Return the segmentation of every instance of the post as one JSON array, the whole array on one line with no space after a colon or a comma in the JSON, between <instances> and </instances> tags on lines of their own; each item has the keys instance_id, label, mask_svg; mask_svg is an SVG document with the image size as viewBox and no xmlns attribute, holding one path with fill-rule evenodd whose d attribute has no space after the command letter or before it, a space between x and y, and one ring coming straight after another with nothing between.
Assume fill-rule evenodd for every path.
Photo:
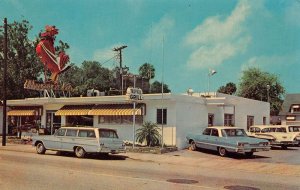
<instances>
[{"instance_id":1,"label":"post","mask_svg":"<svg viewBox=\"0 0 300 190\"><path fill-rule=\"evenodd\" d=\"M7 40L8 42L7 33L7 18L4 18L4 55L3 76L3 119L2 142L2 146L6 146L6 119L7 115L6 110L6 92L7 74Z\"/></svg>"},{"instance_id":2,"label":"post","mask_svg":"<svg viewBox=\"0 0 300 190\"><path fill-rule=\"evenodd\" d=\"M161 142L162 140L161 144L162 142L161 146L163 149L164 145L164 114L163 112L164 108L163 104L164 94L164 37L163 35L162 48L162 53L163 59L162 63L163 61L162 66L162 81L161 92L162 90L161 97L162 113L162 123L161 128L162 126L162 135Z\"/></svg>"},{"instance_id":3,"label":"post","mask_svg":"<svg viewBox=\"0 0 300 190\"><path fill-rule=\"evenodd\" d=\"M135 116L136 102L137 101L133 100L133 149L135 146ZM135 90L136 80L136 75L134 75L134 88Z\"/></svg>"}]
</instances>

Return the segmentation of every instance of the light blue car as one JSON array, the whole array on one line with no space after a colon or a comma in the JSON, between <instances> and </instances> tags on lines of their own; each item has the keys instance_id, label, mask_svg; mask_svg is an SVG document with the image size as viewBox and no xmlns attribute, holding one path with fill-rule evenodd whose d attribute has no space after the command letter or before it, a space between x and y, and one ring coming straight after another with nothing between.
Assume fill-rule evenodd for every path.
<instances>
[{"instance_id":1,"label":"light blue car","mask_svg":"<svg viewBox=\"0 0 300 190\"><path fill-rule=\"evenodd\" d=\"M252 156L254 152L263 151L269 151L271 147L270 146L269 141L261 139L248 137L244 129L236 127L216 126L212 127L209 127L204 130L202 134L188 134L186 138L188 143L190 146L190 150L195 150L199 148L214 150L218 151L220 156L226 156L228 152L239 153L244 154L248 157Z\"/></svg>"},{"instance_id":2,"label":"light blue car","mask_svg":"<svg viewBox=\"0 0 300 190\"><path fill-rule=\"evenodd\" d=\"M31 139L33 140L32 145L36 147L37 154L45 154L46 150L53 150L61 152L74 152L78 158L83 158L88 153L94 153L109 154L107 153L115 154L119 153L126 152L126 148L124 142L118 136L116 130L110 129L97 128L89 127L62 127L56 131L54 135L49 135L35 136Z\"/></svg>"}]
</instances>

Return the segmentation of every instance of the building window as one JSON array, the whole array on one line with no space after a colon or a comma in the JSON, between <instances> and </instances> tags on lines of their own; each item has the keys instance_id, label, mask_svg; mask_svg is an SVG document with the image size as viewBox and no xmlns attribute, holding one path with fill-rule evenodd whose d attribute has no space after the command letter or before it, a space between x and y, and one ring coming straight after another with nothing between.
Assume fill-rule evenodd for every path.
<instances>
[{"instance_id":1,"label":"building window","mask_svg":"<svg viewBox=\"0 0 300 190\"><path fill-rule=\"evenodd\" d=\"M234 117L233 116L235 115L231 114L224 114L224 126L234 126Z\"/></svg>"},{"instance_id":2,"label":"building window","mask_svg":"<svg viewBox=\"0 0 300 190\"><path fill-rule=\"evenodd\" d=\"M249 130L250 126L253 126L254 124L254 116L247 116L247 130Z\"/></svg>"},{"instance_id":3,"label":"building window","mask_svg":"<svg viewBox=\"0 0 300 190\"><path fill-rule=\"evenodd\" d=\"M295 121L296 119L296 117L294 116L286 116L286 121Z\"/></svg>"},{"instance_id":4,"label":"building window","mask_svg":"<svg viewBox=\"0 0 300 190\"><path fill-rule=\"evenodd\" d=\"M214 114L208 114L208 126L213 126L214 124Z\"/></svg>"},{"instance_id":5,"label":"building window","mask_svg":"<svg viewBox=\"0 0 300 190\"><path fill-rule=\"evenodd\" d=\"M266 125L266 117L263 117L263 125Z\"/></svg>"},{"instance_id":6,"label":"building window","mask_svg":"<svg viewBox=\"0 0 300 190\"><path fill-rule=\"evenodd\" d=\"M300 105L298 104L294 104L296 105L292 105L291 112L292 113L296 112L300 112Z\"/></svg>"},{"instance_id":7,"label":"building window","mask_svg":"<svg viewBox=\"0 0 300 190\"><path fill-rule=\"evenodd\" d=\"M109 116L108 115L104 116L98 116L98 124L109 124L113 125L126 124L132 124L133 122L133 116L129 115L113 115ZM136 115L135 118L135 123L141 125L143 124L143 116L141 115Z\"/></svg>"},{"instance_id":8,"label":"building window","mask_svg":"<svg viewBox=\"0 0 300 190\"><path fill-rule=\"evenodd\" d=\"M157 109L157 124L167 124L167 109Z\"/></svg>"}]
</instances>

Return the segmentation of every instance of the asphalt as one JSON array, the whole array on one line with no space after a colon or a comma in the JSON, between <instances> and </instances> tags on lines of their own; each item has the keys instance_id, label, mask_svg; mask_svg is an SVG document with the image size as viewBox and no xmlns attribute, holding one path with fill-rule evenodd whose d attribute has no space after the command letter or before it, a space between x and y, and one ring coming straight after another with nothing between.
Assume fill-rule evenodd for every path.
<instances>
[{"instance_id":1,"label":"asphalt","mask_svg":"<svg viewBox=\"0 0 300 190\"><path fill-rule=\"evenodd\" d=\"M178 151L162 154L140 153L126 152L128 153L119 154L125 156L129 159L142 162L153 162L162 164L185 165L195 167L201 167L214 169L219 168L226 170L232 170L243 171L253 173L271 174L278 175L293 176L300 177L300 165L292 165L284 163L273 163L255 162L251 162L244 159L235 159L217 156L213 158L207 157L203 157L199 152L195 152L187 150L180 150ZM6 146L0 146L0 157L1 155L1 151L12 151L28 153L36 153L35 149L36 148L29 144L19 144L7 143Z\"/></svg>"}]
</instances>

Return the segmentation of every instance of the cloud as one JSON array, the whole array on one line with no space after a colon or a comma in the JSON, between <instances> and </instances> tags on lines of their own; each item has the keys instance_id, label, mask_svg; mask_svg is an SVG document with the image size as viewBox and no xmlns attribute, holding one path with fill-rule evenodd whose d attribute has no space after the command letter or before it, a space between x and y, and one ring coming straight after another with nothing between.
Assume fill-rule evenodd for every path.
<instances>
[{"instance_id":1,"label":"cloud","mask_svg":"<svg viewBox=\"0 0 300 190\"><path fill-rule=\"evenodd\" d=\"M221 64L226 60L244 51L247 47L251 40L250 36L247 35L244 25L251 8L247 1L240 1L235 8L228 17L222 20L220 16L216 16L207 18L203 23L198 26L188 34L185 38L185 44L193 48L193 51L190 56L188 60L187 65L191 68L205 68L213 66L217 66Z\"/></svg>"},{"instance_id":2,"label":"cloud","mask_svg":"<svg viewBox=\"0 0 300 190\"><path fill-rule=\"evenodd\" d=\"M150 30L147 34L145 40L143 41L143 45L147 48L151 48L156 47L161 45L163 37L167 35L172 29L174 27L175 23L174 19L164 16L158 23L154 24L152 24L152 26Z\"/></svg>"},{"instance_id":3,"label":"cloud","mask_svg":"<svg viewBox=\"0 0 300 190\"><path fill-rule=\"evenodd\" d=\"M300 51L296 51L285 55L281 55L261 56L257 56L249 58L245 63L241 65L241 70L244 70L250 67L257 67L265 69L278 69L280 70L284 68L286 69L295 70L292 68L296 65L298 65L298 61L300 58Z\"/></svg>"}]
</instances>

